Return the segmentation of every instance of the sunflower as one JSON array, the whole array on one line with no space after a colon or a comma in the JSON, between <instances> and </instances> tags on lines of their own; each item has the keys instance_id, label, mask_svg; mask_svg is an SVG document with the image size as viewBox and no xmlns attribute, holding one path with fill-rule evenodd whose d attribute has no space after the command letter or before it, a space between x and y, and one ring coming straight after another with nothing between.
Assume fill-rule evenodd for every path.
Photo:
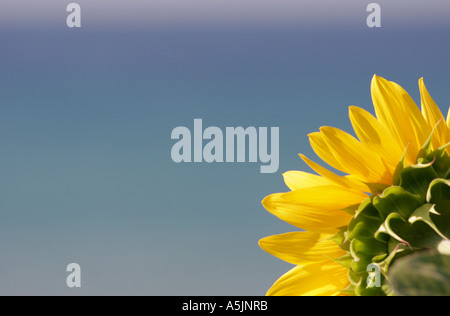
<instances>
[{"instance_id":1,"label":"sunflower","mask_svg":"<svg viewBox=\"0 0 450 316\"><path fill-rule=\"evenodd\" d=\"M321 127L319 131L308 135L313 150L326 164L343 173L338 174L300 154L301 159L318 174L290 170L282 175L290 192L268 195L261 203L272 214L302 230L267 237L260 240L259 245L263 250L295 266L276 281L266 295L389 295L394 294L389 278L390 267L398 260L416 253L439 249L440 245L450 237L450 155L450 110L446 120L428 92L422 78L418 81L421 97L420 110L408 93L399 85L375 75L371 83L371 93L375 111L375 116L361 108L353 106L349 107L349 116L357 138L339 129L331 127ZM371 264L381 271L381 285L375 286L367 281Z\"/></svg>"}]
</instances>

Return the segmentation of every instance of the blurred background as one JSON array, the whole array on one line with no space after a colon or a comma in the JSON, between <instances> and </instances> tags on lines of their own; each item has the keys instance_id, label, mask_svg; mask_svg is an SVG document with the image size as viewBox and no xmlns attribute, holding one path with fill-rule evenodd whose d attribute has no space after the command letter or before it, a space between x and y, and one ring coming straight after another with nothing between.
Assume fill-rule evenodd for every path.
<instances>
[{"instance_id":1,"label":"blurred background","mask_svg":"<svg viewBox=\"0 0 450 316\"><path fill-rule=\"evenodd\" d=\"M262 251L257 240L269 235L298 230L268 213L259 202L268 194L287 190L281 174L288 170L310 170L296 154L303 153L318 161L310 148L307 135L325 124L352 132L348 117L348 105L358 105L373 112L370 94L370 82L374 73L401 84L420 105L417 81L423 76L431 94L446 115L450 102L449 72L450 68L450 1L381 0L381 28L368 28L366 24L368 1L244 0L182 0L78 1L81 7L81 28L68 28L66 24L68 1L44 0L37 1L3 0L0 5L0 295L263 295L276 279L289 269L290 265ZM193 118L203 118L203 126L280 127L280 168L276 174L259 174L259 163L174 163L171 159L171 130L178 126L193 128ZM66 267L71 261L81 265L82 288L72 289L66 286Z\"/></svg>"}]
</instances>

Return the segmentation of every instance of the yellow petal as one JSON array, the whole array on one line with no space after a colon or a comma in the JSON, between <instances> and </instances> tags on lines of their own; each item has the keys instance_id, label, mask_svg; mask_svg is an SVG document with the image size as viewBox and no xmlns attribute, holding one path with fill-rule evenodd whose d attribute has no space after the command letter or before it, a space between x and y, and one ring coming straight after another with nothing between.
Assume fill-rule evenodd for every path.
<instances>
[{"instance_id":1,"label":"yellow petal","mask_svg":"<svg viewBox=\"0 0 450 316\"><path fill-rule=\"evenodd\" d=\"M448 107L447 120L447 125L449 129L450 127L450 106Z\"/></svg>"},{"instance_id":2,"label":"yellow petal","mask_svg":"<svg viewBox=\"0 0 450 316\"><path fill-rule=\"evenodd\" d=\"M362 181L368 183L384 183L389 184L392 178L390 171L382 162L378 154L372 151L349 134L339 129L330 127L322 127L320 130L323 137L330 150L343 167L342 171L355 175Z\"/></svg>"},{"instance_id":3,"label":"yellow petal","mask_svg":"<svg viewBox=\"0 0 450 316\"><path fill-rule=\"evenodd\" d=\"M363 145L364 144L375 152L380 154L379 155L389 166L392 172L394 171L403 155L403 151L398 143L396 142L385 128L377 119L364 109L353 106L352 105L349 109L349 113L350 119L356 134Z\"/></svg>"},{"instance_id":4,"label":"yellow petal","mask_svg":"<svg viewBox=\"0 0 450 316\"><path fill-rule=\"evenodd\" d=\"M306 231L304 232L291 232L267 237L260 240L259 244L262 249L276 257L293 264L298 265L314 262L320 262L327 261L331 258L338 258L344 255L346 252L340 249L335 242L329 239L334 235L330 234L323 234Z\"/></svg>"},{"instance_id":5,"label":"yellow petal","mask_svg":"<svg viewBox=\"0 0 450 316\"><path fill-rule=\"evenodd\" d=\"M323 137L323 134L319 132L315 132L308 135L310 142L311 146L316 154L324 161L328 164L334 168L338 170L344 171L342 166L331 151L328 145L325 141Z\"/></svg>"},{"instance_id":6,"label":"yellow petal","mask_svg":"<svg viewBox=\"0 0 450 316\"><path fill-rule=\"evenodd\" d=\"M323 177L308 173L300 171L288 171L283 174L284 180L289 189L294 190L310 187L327 185L331 185L332 183L331 181Z\"/></svg>"},{"instance_id":7,"label":"yellow petal","mask_svg":"<svg viewBox=\"0 0 450 316\"><path fill-rule=\"evenodd\" d=\"M349 283L347 275L348 270L331 260L326 262L312 263L307 265L297 266L289 271L277 280L267 293L267 295L278 296L332 296L339 295L341 290L345 289Z\"/></svg>"},{"instance_id":8,"label":"yellow petal","mask_svg":"<svg viewBox=\"0 0 450 316\"><path fill-rule=\"evenodd\" d=\"M328 233L334 233L338 232L340 227L347 226L352 217L344 211L334 210L323 211L316 207L307 206L297 202L293 202L287 195L288 193L278 193L267 196L262 202L263 205L268 211L282 220L290 224L302 229L315 232Z\"/></svg>"},{"instance_id":9,"label":"yellow petal","mask_svg":"<svg viewBox=\"0 0 450 316\"><path fill-rule=\"evenodd\" d=\"M349 188L363 192L370 192L369 188L364 184L358 180L353 177L345 176L339 176L330 171L316 163L311 160L302 154L298 154L302 159L309 167L322 176L326 178L336 184L344 187Z\"/></svg>"},{"instance_id":10,"label":"yellow petal","mask_svg":"<svg viewBox=\"0 0 450 316\"><path fill-rule=\"evenodd\" d=\"M448 128L450 128L450 105L449 108L447 116L447 121L446 119L447 123Z\"/></svg>"},{"instance_id":11,"label":"yellow petal","mask_svg":"<svg viewBox=\"0 0 450 316\"><path fill-rule=\"evenodd\" d=\"M432 130L426 122L416 104L405 90L397 84L375 75L372 81L371 88L372 98L375 109L376 115L381 124L387 128L396 141L400 144L402 149L407 149L406 159L408 163L414 163L419 150L426 141Z\"/></svg>"},{"instance_id":12,"label":"yellow petal","mask_svg":"<svg viewBox=\"0 0 450 316\"><path fill-rule=\"evenodd\" d=\"M289 192L284 194L283 198L288 200L298 205L305 206L318 209L320 211L337 210L341 210L354 205L359 204L368 197L365 193L349 189L334 185L328 185L326 186L319 186L306 188Z\"/></svg>"},{"instance_id":13,"label":"yellow petal","mask_svg":"<svg viewBox=\"0 0 450 316\"><path fill-rule=\"evenodd\" d=\"M450 142L450 106L448 112L447 117L447 121L446 119L447 125L447 134L446 143ZM450 147L447 147L447 151L450 155Z\"/></svg>"},{"instance_id":14,"label":"yellow petal","mask_svg":"<svg viewBox=\"0 0 450 316\"><path fill-rule=\"evenodd\" d=\"M445 119L439 108L434 101L430 95L423 81L423 78L419 78L419 87L421 96L421 100L422 112L425 119L431 128L436 128L433 138L432 144L435 149L440 147L450 140L448 133L448 128L445 123Z\"/></svg>"}]
</instances>

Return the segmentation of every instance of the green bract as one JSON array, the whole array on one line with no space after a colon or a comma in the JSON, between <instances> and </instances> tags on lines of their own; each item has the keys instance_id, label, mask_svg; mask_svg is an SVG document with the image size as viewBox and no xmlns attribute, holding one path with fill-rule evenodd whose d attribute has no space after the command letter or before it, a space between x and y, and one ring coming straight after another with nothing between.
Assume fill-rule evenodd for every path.
<instances>
[{"instance_id":1,"label":"green bract","mask_svg":"<svg viewBox=\"0 0 450 316\"><path fill-rule=\"evenodd\" d=\"M407 266L406 260L402 264L402 258L411 258L419 256L433 256L437 254L445 259L427 260L415 259L414 264L427 262L430 268L434 262L448 262L450 252L449 245L446 241L450 238L450 157L446 150L446 146L434 151L430 150L430 142L426 143L419 154L416 165L406 166L402 160L395 172L392 186L384 188L369 186L376 189L382 193L374 194L365 200L354 212L354 216L349 225L333 238L344 251L348 254L336 260L349 269L350 286L342 292L354 295L392 295L396 294L405 295L413 293L427 293L426 289L418 292L408 291L408 284L413 288L412 282L406 282L408 273L414 273L414 269L405 269L403 273L390 274L391 267L400 266ZM431 270L436 269L448 276L450 272L450 265L440 264L439 270L435 264ZM433 287L449 289L448 279L443 278L441 285L433 283ZM401 292L395 289L401 287ZM447 268L449 271L440 271ZM411 274L410 280L414 279ZM404 269L393 269L399 271Z\"/></svg>"}]
</instances>

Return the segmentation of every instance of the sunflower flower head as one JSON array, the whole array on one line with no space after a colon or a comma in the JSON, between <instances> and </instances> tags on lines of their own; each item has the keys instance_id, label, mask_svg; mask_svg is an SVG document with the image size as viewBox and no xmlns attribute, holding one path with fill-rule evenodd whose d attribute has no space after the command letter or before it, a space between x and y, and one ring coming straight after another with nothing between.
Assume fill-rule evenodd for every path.
<instances>
[{"instance_id":1,"label":"sunflower flower head","mask_svg":"<svg viewBox=\"0 0 450 316\"><path fill-rule=\"evenodd\" d=\"M406 91L397 84L375 75L370 86L375 110L375 116L361 108L353 106L349 108L351 122L357 138L336 128L322 127L319 131L309 135L311 145L316 154L327 164L346 175L338 175L301 154L301 158L316 174L299 171L289 171L284 174L284 180L290 191L267 196L262 203L268 211L283 220L303 230L263 238L258 244L267 252L296 266L278 279L268 291L267 295L383 295L428 293L429 288L442 291L448 290L450 274L450 110L446 120L427 90L422 79L418 80L421 97L421 110ZM429 286L413 282L417 274L404 274L410 269L417 271L427 264L446 268L447 284L436 282Z\"/></svg>"}]
</instances>

